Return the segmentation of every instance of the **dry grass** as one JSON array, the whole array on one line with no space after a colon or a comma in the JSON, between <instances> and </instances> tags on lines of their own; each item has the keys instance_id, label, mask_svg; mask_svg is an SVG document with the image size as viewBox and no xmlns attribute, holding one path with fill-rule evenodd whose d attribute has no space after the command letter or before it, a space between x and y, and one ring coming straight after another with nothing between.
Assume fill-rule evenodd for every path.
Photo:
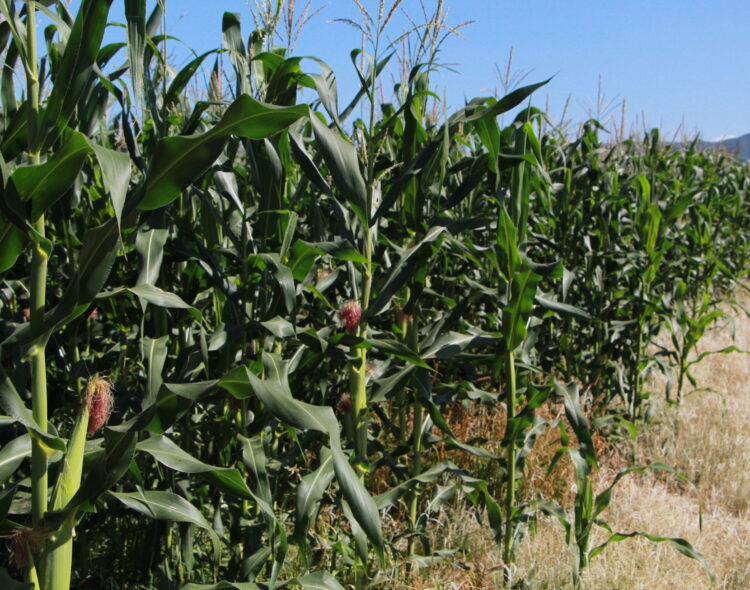
<instances>
[{"instance_id":1,"label":"dry grass","mask_svg":"<svg viewBox=\"0 0 750 590\"><path fill-rule=\"evenodd\" d=\"M704 554L717 577L714 588L738 590L750 589L750 408L750 356L734 353L707 357L693 370L700 388L712 388L720 393L697 393L687 396L680 408L658 408L654 422L642 427L638 438L638 463L661 461L682 471L696 485L688 486L674 478L648 472L627 477L617 486L609 509L604 514L605 519L617 532L644 531L655 535L685 538ZM436 546L459 547L462 552L419 572L392 572L393 587L419 590L436 589L461 590L502 588L502 565L487 523L478 522L473 508L459 503L437 518L431 532ZM700 564L677 553L666 543L655 544L636 537L611 546L593 560L582 586L588 589L673 589L686 590L712 588ZM526 537L518 549L513 575L519 589L569 589L573 554L565 545L563 530L555 520L542 518L535 533ZM741 349L750 350L750 322L743 313L727 309L736 322L736 338L732 343L728 324L715 327L702 341L700 350L714 350L733 343ZM615 452L604 459L599 486L623 465ZM744 295L741 301L747 309L750 298ZM558 481L552 489L560 490Z\"/></svg>"}]
</instances>

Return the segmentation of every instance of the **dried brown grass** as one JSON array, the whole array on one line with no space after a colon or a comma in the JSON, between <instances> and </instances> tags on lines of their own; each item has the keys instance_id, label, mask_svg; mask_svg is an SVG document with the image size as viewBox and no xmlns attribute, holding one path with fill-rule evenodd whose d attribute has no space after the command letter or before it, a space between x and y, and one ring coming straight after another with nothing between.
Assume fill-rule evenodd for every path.
<instances>
[{"instance_id":1,"label":"dried brown grass","mask_svg":"<svg viewBox=\"0 0 750 590\"><path fill-rule=\"evenodd\" d=\"M604 514L605 519L617 532L644 531L655 535L685 538L704 554L717 577L715 588L725 590L747 590L750 586L750 357L742 353L708 356L693 370L700 388L712 388L720 393L695 393L686 397L680 408L659 407L651 424L641 426L637 446L638 464L660 461L679 469L695 485L686 485L677 479L652 472L628 476L616 487L610 507ZM441 513L431 528L436 547L458 547L462 552L425 570L392 572L392 587L419 590L477 590L503 587L502 565L487 523L477 520L474 509L462 502ZM666 543L654 543L636 537L611 546L593 560L582 587L593 590L615 588L622 590L651 589L699 590L712 587L700 564L678 553ZM519 546L513 577L518 587L533 590L570 588L572 553L565 545L563 529L553 519L541 518L534 534L528 535ZM548 482L541 475L555 441L552 435L539 439L539 454L528 461L533 489L566 500L570 471L563 466ZM741 310L725 308L737 324L734 342L727 322L712 329L701 343L700 350L715 350L731 344L750 351L750 321ZM625 463L620 455L602 443L603 464L597 488L602 486ZM501 420L486 413L464 421L472 426L464 435L481 426L498 428ZM748 309L750 297L744 295L739 300ZM662 390L657 383L652 383L655 391ZM602 535L593 540L597 543L606 538Z\"/></svg>"}]
</instances>

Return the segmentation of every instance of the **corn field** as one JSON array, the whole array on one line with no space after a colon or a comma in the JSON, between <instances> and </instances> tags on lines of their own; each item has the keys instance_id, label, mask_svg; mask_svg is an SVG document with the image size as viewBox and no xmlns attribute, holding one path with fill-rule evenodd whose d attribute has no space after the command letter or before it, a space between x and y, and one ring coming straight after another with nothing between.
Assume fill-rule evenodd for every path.
<instances>
[{"instance_id":1,"label":"corn field","mask_svg":"<svg viewBox=\"0 0 750 590\"><path fill-rule=\"evenodd\" d=\"M103 43L112 0L83 0L73 15L62 1L0 1L0 46L5 64L0 81L0 529L8 550L0 553L2 588L315 589L399 587L388 575L404 564L415 570L455 557L451 547L434 546L432 516L463 497L489 524L506 571L506 587L522 587L511 572L517 545L541 514L554 516L565 529L573 585L605 545L636 535L670 546L705 565L707 586L713 574L697 547L654 531L612 531L603 518L615 485L627 474L650 468L683 477L666 464L632 465L596 494L591 476L598 464L594 435L625 438L647 420L657 400L676 405L697 386L691 369L708 354L738 352L735 346L693 355L703 333L724 315L718 305L744 286L750 255L750 180L747 167L727 155L664 143L657 132L610 144L601 123L591 119L571 139L531 103L545 80L448 111L429 82L443 29L441 1L431 22L414 30L412 55L401 55L382 35L394 10L382 10L364 20L365 48L351 53L360 86L353 96L339 96L334 72L322 61L300 58L274 43L283 1L278 3L273 26L251 30L230 12L214 23L225 52L200 54L176 72L165 54L164 1L124 0L126 20L118 42ZM538 437L549 430L560 434L549 468L571 459L576 493L570 504L525 486L525 465ZM505 426L502 439L459 437L451 420L455 409L492 411ZM650 391L647 377L657 371L667 377L665 390ZM386 72L397 60L405 75L393 89ZM607 530L608 541L593 547L593 530ZM207 87L194 93L205 67L210 73ZM556 420L544 408L560 408Z\"/></svg>"}]
</instances>

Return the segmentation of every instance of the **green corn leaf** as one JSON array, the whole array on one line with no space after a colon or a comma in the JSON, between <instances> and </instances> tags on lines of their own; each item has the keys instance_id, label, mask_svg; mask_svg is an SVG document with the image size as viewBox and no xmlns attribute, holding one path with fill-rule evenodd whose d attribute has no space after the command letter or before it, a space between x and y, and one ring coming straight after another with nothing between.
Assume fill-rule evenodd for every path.
<instances>
[{"instance_id":1,"label":"green corn leaf","mask_svg":"<svg viewBox=\"0 0 750 590\"><path fill-rule=\"evenodd\" d=\"M280 572L288 550L287 537L284 526L281 522L277 521L275 523L275 532L278 543L275 549L274 558L269 582L268 586L270 590L274 590L278 588L277 583Z\"/></svg>"},{"instance_id":2,"label":"green corn leaf","mask_svg":"<svg viewBox=\"0 0 750 590\"><path fill-rule=\"evenodd\" d=\"M332 574L326 571L318 571L295 578L286 583L290 585L299 585L305 590L344 590L344 587L338 583Z\"/></svg>"},{"instance_id":3,"label":"green corn leaf","mask_svg":"<svg viewBox=\"0 0 750 590\"><path fill-rule=\"evenodd\" d=\"M141 412L124 423L116 426L109 427L109 430L120 432L138 432L143 430L156 434L162 434L167 430L179 419L197 402L213 391L218 382L217 380L182 384L174 383L162 384L153 403L144 407Z\"/></svg>"},{"instance_id":4,"label":"green corn leaf","mask_svg":"<svg viewBox=\"0 0 750 590\"><path fill-rule=\"evenodd\" d=\"M325 195L331 195L332 192L330 187L304 147L302 138L295 132L289 133L292 154L296 161L300 166L302 171L313 184Z\"/></svg>"},{"instance_id":5,"label":"green corn leaf","mask_svg":"<svg viewBox=\"0 0 750 590\"><path fill-rule=\"evenodd\" d=\"M5 18L5 22L10 30L15 45L17 50L20 54L23 61L27 62L27 55L26 51L27 45L26 29L14 7L14 3L10 0L2 0L0 3L0 12Z\"/></svg>"},{"instance_id":6,"label":"green corn leaf","mask_svg":"<svg viewBox=\"0 0 750 590\"><path fill-rule=\"evenodd\" d=\"M477 346L492 346L500 341L500 337L490 334L470 334L454 332L449 332L439 336L422 354L422 358L427 359L448 359L453 357L470 347Z\"/></svg>"},{"instance_id":7,"label":"green corn leaf","mask_svg":"<svg viewBox=\"0 0 750 590\"><path fill-rule=\"evenodd\" d=\"M349 240L343 239L327 242L320 242L312 243L300 241L297 242L314 249L322 254L327 254L338 260L362 263L366 263L366 258L358 252Z\"/></svg>"},{"instance_id":8,"label":"green corn leaf","mask_svg":"<svg viewBox=\"0 0 750 590\"><path fill-rule=\"evenodd\" d=\"M461 477L467 475L464 471L457 467L453 462L447 461L443 461L430 467L422 473L407 480L380 494L374 498L377 507L381 510L395 505L401 497L414 488L418 484L424 484L433 483L442 477L443 473L450 472L457 476Z\"/></svg>"},{"instance_id":9,"label":"green corn leaf","mask_svg":"<svg viewBox=\"0 0 750 590\"><path fill-rule=\"evenodd\" d=\"M153 519L177 522L189 522L205 530L209 535L212 541L214 549L214 562L219 560L221 553L221 542L211 526L199 510L184 498L171 492L163 491L146 491L130 493L115 492L110 490L109 494L130 508Z\"/></svg>"},{"instance_id":10,"label":"green corn leaf","mask_svg":"<svg viewBox=\"0 0 750 590\"><path fill-rule=\"evenodd\" d=\"M310 119L318 146L336 186L346 202L351 206L361 223L365 227L369 227L369 218L370 214L367 210L367 191L364 178L361 173L359 160L355 146L348 141L337 132L332 130L318 118L317 114L310 112Z\"/></svg>"},{"instance_id":11,"label":"green corn leaf","mask_svg":"<svg viewBox=\"0 0 750 590\"><path fill-rule=\"evenodd\" d=\"M291 269L281 262L277 254L261 254L248 256L248 259L256 264L262 270L268 269L276 281L280 288L282 293L284 304L288 312L294 313L296 306L296 292L294 280L294 276Z\"/></svg>"},{"instance_id":12,"label":"green corn leaf","mask_svg":"<svg viewBox=\"0 0 750 590\"><path fill-rule=\"evenodd\" d=\"M364 342L373 348L386 354L425 369L431 369L431 367L416 353L403 343L394 339L379 339L368 338Z\"/></svg>"},{"instance_id":13,"label":"green corn leaf","mask_svg":"<svg viewBox=\"0 0 750 590\"><path fill-rule=\"evenodd\" d=\"M128 42L128 55L129 69L135 100L139 101L143 95L144 61L146 42L146 0L125 0L125 12Z\"/></svg>"},{"instance_id":14,"label":"green corn leaf","mask_svg":"<svg viewBox=\"0 0 750 590\"><path fill-rule=\"evenodd\" d=\"M500 206L499 211L497 230L497 238L496 242L499 250L498 263L502 274L506 281L510 282L515 275L521 264L521 258L517 243L517 234L515 226L507 211L504 206Z\"/></svg>"},{"instance_id":15,"label":"green corn leaf","mask_svg":"<svg viewBox=\"0 0 750 590\"><path fill-rule=\"evenodd\" d=\"M12 382L9 377L0 371L0 407L10 416L27 428L32 439L37 441L45 447L50 455L56 451L65 451L66 446L63 440L43 430L33 417L32 412L25 405L18 394Z\"/></svg>"},{"instance_id":16,"label":"green corn leaf","mask_svg":"<svg viewBox=\"0 0 750 590\"><path fill-rule=\"evenodd\" d=\"M141 301L152 304L156 306L175 309L185 309L197 320L201 319L201 312L183 301L178 295L163 290L151 284L144 283L128 288L128 291L138 296Z\"/></svg>"},{"instance_id":17,"label":"green corn leaf","mask_svg":"<svg viewBox=\"0 0 750 590\"><path fill-rule=\"evenodd\" d=\"M104 451L90 468L86 468L81 485L73 498L68 502L63 510L56 512L48 512L44 519L45 525L51 530L56 529L63 525L73 517L80 506L98 497L113 487L127 471L132 459L135 447L136 437L132 432L117 432L108 427L104 431Z\"/></svg>"},{"instance_id":18,"label":"green corn leaf","mask_svg":"<svg viewBox=\"0 0 750 590\"><path fill-rule=\"evenodd\" d=\"M54 73L54 83L43 116L41 128L47 135L45 145L51 145L68 123L80 99L90 87L94 78L94 65L100 49L112 0L83 0L79 9L68 39L58 68ZM51 134L48 130L53 130Z\"/></svg>"},{"instance_id":19,"label":"green corn leaf","mask_svg":"<svg viewBox=\"0 0 750 590\"><path fill-rule=\"evenodd\" d=\"M185 88L202 64L206 57L216 52L216 50L210 50L193 59L183 68L179 71L170 84L164 97L163 108L166 112L179 101L184 92Z\"/></svg>"},{"instance_id":20,"label":"green corn leaf","mask_svg":"<svg viewBox=\"0 0 750 590\"><path fill-rule=\"evenodd\" d=\"M520 104L535 91L549 82L553 78L549 78L542 82L521 87L505 96L496 102L491 107L472 115L468 116L465 120L471 121L495 117L512 109Z\"/></svg>"},{"instance_id":21,"label":"green corn leaf","mask_svg":"<svg viewBox=\"0 0 750 590\"><path fill-rule=\"evenodd\" d=\"M597 467L597 460L591 432L588 422L581 408L580 403L578 388L576 384L564 385L554 380L554 387L558 395L561 395L563 399L567 418L579 442L579 447L582 455L586 461L592 467Z\"/></svg>"},{"instance_id":22,"label":"green corn leaf","mask_svg":"<svg viewBox=\"0 0 750 590\"><path fill-rule=\"evenodd\" d=\"M5 568L0 568L0 586L5 590L34 590L34 583L27 583L18 581L10 577L10 576Z\"/></svg>"},{"instance_id":23,"label":"green corn leaf","mask_svg":"<svg viewBox=\"0 0 750 590\"><path fill-rule=\"evenodd\" d=\"M3 134L1 148L3 157L10 161L16 157L27 148L28 129L27 124L28 111L26 102L23 102L15 113L11 118L9 123Z\"/></svg>"},{"instance_id":24,"label":"green corn leaf","mask_svg":"<svg viewBox=\"0 0 750 590\"><path fill-rule=\"evenodd\" d=\"M262 590L259 586L251 582L243 583L234 583L226 581L222 581L214 585L189 583L180 587L180 590Z\"/></svg>"},{"instance_id":25,"label":"green corn leaf","mask_svg":"<svg viewBox=\"0 0 750 590\"><path fill-rule=\"evenodd\" d=\"M80 487L82 475L86 441L86 437L90 414L89 409L84 402L78 414L73 430L67 443L67 448L63 460L63 466L52 494L50 504L51 510L62 510L77 492Z\"/></svg>"},{"instance_id":26,"label":"green corn leaf","mask_svg":"<svg viewBox=\"0 0 750 590\"><path fill-rule=\"evenodd\" d=\"M111 220L86 232L78 258L78 265L63 295L57 305L45 314L45 320L40 329L32 332L30 324L22 324L2 343L19 345L25 348L46 343L52 333L71 320L82 314L99 293L108 277L115 260L120 241L116 220Z\"/></svg>"},{"instance_id":27,"label":"green corn leaf","mask_svg":"<svg viewBox=\"0 0 750 590\"><path fill-rule=\"evenodd\" d=\"M140 340L141 350L141 356L147 368L147 390L142 402L142 408L146 408L154 404L163 382L162 375L168 352L169 336L165 335L159 338L153 338L145 337Z\"/></svg>"},{"instance_id":28,"label":"green corn leaf","mask_svg":"<svg viewBox=\"0 0 750 590\"><path fill-rule=\"evenodd\" d=\"M203 174L214 162L220 154L226 142L232 134L251 139L261 139L279 133L300 118L308 114L307 107L277 107L261 103L247 95L243 95L230 105L219 123L208 132L192 136L163 138L158 143L151 161L144 197L138 205L140 209L149 210L160 208L176 199L182 191Z\"/></svg>"},{"instance_id":29,"label":"green corn leaf","mask_svg":"<svg viewBox=\"0 0 750 590\"><path fill-rule=\"evenodd\" d=\"M12 267L24 249L28 241L27 237L21 229L0 214L0 272L4 272Z\"/></svg>"},{"instance_id":30,"label":"green corn leaf","mask_svg":"<svg viewBox=\"0 0 750 590\"><path fill-rule=\"evenodd\" d=\"M314 430L338 437L338 423L331 408L312 405L295 399L290 391L286 373L288 364L275 355L263 353L263 362L268 372L268 379L261 380L245 368L245 378L254 392L272 414L289 424L298 428ZM241 377L241 373L237 373L235 377Z\"/></svg>"},{"instance_id":31,"label":"green corn leaf","mask_svg":"<svg viewBox=\"0 0 750 590\"><path fill-rule=\"evenodd\" d=\"M25 458L31 456L31 439L27 433L14 439L0 448L0 484L5 483L12 475Z\"/></svg>"},{"instance_id":32,"label":"green corn leaf","mask_svg":"<svg viewBox=\"0 0 750 590\"><path fill-rule=\"evenodd\" d=\"M238 434L237 437L242 446L242 454L243 462L250 471L254 479L255 487L256 492L260 499L269 506L273 503L273 499L267 467L267 460L261 436L256 436L250 439ZM274 512L270 511L266 513L271 520L275 520Z\"/></svg>"},{"instance_id":33,"label":"green corn leaf","mask_svg":"<svg viewBox=\"0 0 750 590\"><path fill-rule=\"evenodd\" d=\"M110 196L118 225L122 225L122 213L131 177L131 161L128 154L107 148L87 139L88 144L96 158L102 171L104 186Z\"/></svg>"},{"instance_id":34,"label":"green corn leaf","mask_svg":"<svg viewBox=\"0 0 750 590\"><path fill-rule=\"evenodd\" d=\"M244 45L239 14L228 12L224 12L222 20L222 31L224 43L229 52L229 57L234 69L237 83L238 94L246 94L250 92L250 83L249 79L250 73L246 50Z\"/></svg>"},{"instance_id":35,"label":"green corn leaf","mask_svg":"<svg viewBox=\"0 0 750 590\"><path fill-rule=\"evenodd\" d=\"M346 501L350 507L354 518L361 526L364 532L375 547L380 558L384 560L384 543L377 507L352 468L340 447L339 425L331 408L312 405L295 399L290 392L287 376L288 364L276 355L263 353L263 361L268 377L262 380L245 368L245 373L233 371L230 379L218 384L232 393L236 392L242 395L247 394L247 384L272 415L297 428L313 430L328 434L331 447L335 475Z\"/></svg>"},{"instance_id":36,"label":"green corn leaf","mask_svg":"<svg viewBox=\"0 0 750 590\"><path fill-rule=\"evenodd\" d=\"M352 113L358 103L364 96L372 91L371 86L373 82L381 73L396 52L392 51L385 56L375 65L374 76L372 71L368 70L366 73L362 73L356 60L363 51L359 49L354 49L350 54L350 58L354 66L360 80L361 87L346 108L344 108L339 115L340 120L343 121Z\"/></svg>"},{"instance_id":37,"label":"green corn leaf","mask_svg":"<svg viewBox=\"0 0 750 590\"><path fill-rule=\"evenodd\" d=\"M178 472L194 474L201 474L223 491L240 498L253 499L254 497L236 468L216 467L205 463L197 459L182 449L169 438L162 435L157 435L148 438L137 444L136 449L148 453L160 463Z\"/></svg>"},{"instance_id":38,"label":"green corn leaf","mask_svg":"<svg viewBox=\"0 0 750 590\"><path fill-rule=\"evenodd\" d=\"M277 316L269 320L260 322L261 325L276 337L282 339L291 337L296 334L296 330L295 326L285 319L279 316Z\"/></svg>"},{"instance_id":39,"label":"green corn leaf","mask_svg":"<svg viewBox=\"0 0 750 590\"><path fill-rule=\"evenodd\" d=\"M249 397L254 393L248 377L248 371L246 367L236 367L219 380L218 385L226 390L233 396L238 399L245 399Z\"/></svg>"},{"instance_id":40,"label":"green corn leaf","mask_svg":"<svg viewBox=\"0 0 750 590\"><path fill-rule=\"evenodd\" d=\"M645 538L652 542L658 543L665 542L672 546L675 550L689 558L694 559L700 563L704 569L712 584L715 582L715 576L704 556L698 551L687 541L681 538L673 538L656 536L646 533L637 531L628 533L615 533L611 535L600 545L591 550L589 556L590 560L606 548L609 544L619 542L632 537L640 536Z\"/></svg>"},{"instance_id":41,"label":"green corn leaf","mask_svg":"<svg viewBox=\"0 0 750 590\"><path fill-rule=\"evenodd\" d=\"M18 484L14 484L5 487L4 491L0 492L0 521L4 521L6 519L15 498Z\"/></svg>"},{"instance_id":42,"label":"green corn leaf","mask_svg":"<svg viewBox=\"0 0 750 590\"><path fill-rule=\"evenodd\" d=\"M166 229L152 229L145 231L139 231L136 236L136 241L135 248L141 257L142 265L138 277L136 281L136 285L148 284L153 285L157 282L164 252L164 247L169 236L169 231Z\"/></svg>"},{"instance_id":43,"label":"green corn leaf","mask_svg":"<svg viewBox=\"0 0 750 590\"><path fill-rule=\"evenodd\" d=\"M491 117L478 118L474 121L474 125L480 138L488 153L487 162L489 170L495 174L498 174L498 159L500 152L500 131L496 120Z\"/></svg>"},{"instance_id":44,"label":"green corn leaf","mask_svg":"<svg viewBox=\"0 0 750 590\"><path fill-rule=\"evenodd\" d=\"M374 500L367 491L338 445L332 445L331 449L334 469L337 481L354 517L364 531L370 541L373 545L381 563L384 563L384 542L378 510Z\"/></svg>"},{"instance_id":45,"label":"green corn leaf","mask_svg":"<svg viewBox=\"0 0 750 590\"><path fill-rule=\"evenodd\" d=\"M372 300L363 314L366 319L374 317L386 309L392 300L395 293L408 283L426 263L429 256L432 252L433 245L447 229L445 227L437 226L429 229L425 235L419 243L403 252L401 257L384 279L382 285L378 289L376 297Z\"/></svg>"},{"instance_id":46,"label":"green corn leaf","mask_svg":"<svg viewBox=\"0 0 750 590\"><path fill-rule=\"evenodd\" d=\"M84 233L83 244L78 259L78 266L77 273L80 286L77 301L77 310L83 311L81 307L88 306L100 292L106 282L115 260L120 243L118 227L114 219Z\"/></svg>"},{"instance_id":47,"label":"green corn leaf","mask_svg":"<svg viewBox=\"0 0 750 590\"><path fill-rule=\"evenodd\" d=\"M537 294L534 298L535 303L545 309L548 309L564 316L570 316L589 321L593 321L595 318L583 310L577 307L557 301L541 295Z\"/></svg>"},{"instance_id":48,"label":"green corn leaf","mask_svg":"<svg viewBox=\"0 0 750 590\"><path fill-rule=\"evenodd\" d=\"M91 149L85 136L77 132L70 132L60 149L44 163L36 166L21 166L14 171L11 177L21 199L31 203L31 222L36 221L49 207L69 190L81 169Z\"/></svg>"},{"instance_id":49,"label":"green corn leaf","mask_svg":"<svg viewBox=\"0 0 750 590\"><path fill-rule=\"evenodd\" d=\"M333 459L330 450L322 446L320 453L320 464L316 470L302 477L296 491L295 517L295 535L300 536L305 535L310 523L316 516L324 493L334 476Z\"/></svg>"},{"instance_id":50,"label":"green corn leaf","mask_svg":"<svg viewBox=\"0 0 750 590\"><path fill-rule=\"evenodd\" d=\"M312 80L321 102L326 111L340 129L341 123L338 112L338 99L336 79L334 74L330 67L324 62L316 58L311 58L317 62L321 70L321 74L308 74Z\"/></svg>"},{"instance_id":51,"label":"green corn leaf","mask_svg":"<svg viewBox=\"0 0 750 590\"><path fill-rule=\"evenodd\" d=\"M502 319L502 326L504 341L504 350L513 351L524 342L527 334L527 323L532 311L537 284L541 281L541 277L529 269L516 274L511 284L511 296L509 304L503 308Z\"/></svg>"},{"instance_id":52,"label":"green corn leaf","mask_svg":"<svg viewBox=\"0 0 750 590\"><path fill-rule=\"evenodd\" d=\"M254 392L273 414L289 424L298 428L316 430L327 434L339 427L331 408L327 407L316 406L294 399L285 384L279 381L274 381L270 379L261 380L251 373L247 372L248 380Z\"/></svg>"},{"instance_id":53,"label":"green corn leaf","mask_svg":"<svg viewBox=\"0 0 750 590\"><path fill-rule=\"evenodd\" d=\"M57 305L45 314L45 319L40 329L32 332L30 324L24 324L18 327L2 344L16 344L27 351L31 347L45 344L51 335L63 325L82 314L99 293L109 275L115 260L120 241L116 220L111 220L86 232L78 258L78 265L63 295Z\"/></svg>"},{"instance_id":54,"label":"green corn leaf","mask_svg":"<svg viewBox=\"0 0 750 590\"><path fill-rule=\"evenodd\" d=\"M152 11L147 20L146 25L146 37L153 37L157 32L162 23L162 19L166 8L166 0L157 0Z\"/></svg>"}]
</instances>

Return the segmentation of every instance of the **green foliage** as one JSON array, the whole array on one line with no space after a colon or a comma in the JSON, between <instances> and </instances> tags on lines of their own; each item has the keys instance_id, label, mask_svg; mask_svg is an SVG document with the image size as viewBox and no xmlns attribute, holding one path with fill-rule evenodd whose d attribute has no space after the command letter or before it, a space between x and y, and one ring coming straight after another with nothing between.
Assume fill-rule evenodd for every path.
<instances>
[{"instance_id":1,"label":"green foliage","mask_svg":"<svg viewBox=\"0 0 750 590\"><path fill-rule=\"evenodd\" d=\"M142 588L365 588L384 564L407 559L423 564L442 555L428 535L430 517L461 492L486 514L507 565L525 527L539 509L557 514L578 550L577 573L602 549L588 543L612 490L594 495L589 474L596 462L587 410L628 423L647 413L652 394L643 385L650 370L677 371L677 400L697 361L689 354L720 314L715 305L745 277L750 250L746 167L720 155L661 145L656 134L617 145L602 145L595 120L572 140L544 130L539 110L523 108L507 126L497 118L526 101L546 81L517 89L504 98L476 98L454 113L437 118L428 65L414 64L390 103L376 104L393 51L371 38L373 55L352 54L361 85L340 112L334 72L315 59L320 73L306 71L308 62L268 46L270 31L254 31L246 44L238 15L225 14L220 24L234 76L233 92L221 93L218 60L205 101L186 97L210 51L171 76L157 30L164 3L126 2L125 42L101 47L110 2L83 2L75 20L61 2L38 3L48 45L44 72L30 52L36 15L25 3L1 1L0 41L8 67L20 60L29 81L23 104L7 71L0 78L0 173L0 409L0 529L8 535L20 529L46 532L27 565L2 562L3 587L25 587L10 579L24 577L38 588L101 588L112 578ZM586 398L558 385L578 446L562 437L562 449L573 459L578 490L574 512L519 496L525 461L547 424L537 412L552 397L555 379L585 383ZM454 405L504 407L507 423L500 453L484 439L460 440L449 417ZM87 377L105 374L116 386L111 423L85 440L78 421ZM485 479L458 466L466 455L491 466ZM338 313L347 304L360 306L355 326L343 326ZM655 347L654 337L666 326L675 351ZM688 557L702 556L682 539L665 539ZM611 533L608 544L634 535L644 533ZM45 75L41 105L37 73Z\"/></svg>"}]
</instances>

